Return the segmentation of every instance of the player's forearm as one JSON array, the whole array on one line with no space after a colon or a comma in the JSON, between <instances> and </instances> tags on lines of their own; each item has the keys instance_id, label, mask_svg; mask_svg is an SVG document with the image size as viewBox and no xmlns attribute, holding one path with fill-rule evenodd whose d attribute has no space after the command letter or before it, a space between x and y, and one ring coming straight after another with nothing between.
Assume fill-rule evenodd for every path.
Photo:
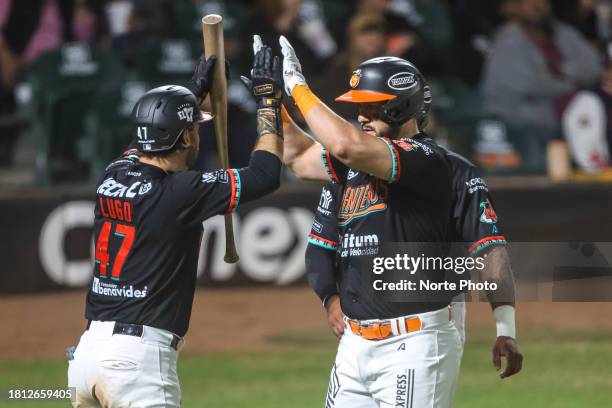
<instances>
[{"instance_id":1,"label":"player's forearm","mask_svg":"<svg viewBox=\"0 0 612 408\"><path fill-rule=\"evenodd\" d=\"M333 251L310 244L307 247L305 259L306 265L307 278L309 285L314 291L323 303L332 296L338 293L335 269L335 251Z\"/></svg>"},{"instance_id":2,"label":"player's forearm","mask_svg":"<svg viewBox=\"0 0 612 408\"><path fill-rule=\"evenodd\" d=\"M292 95L297 105L304 117L316 140L322 144L331 154L346 164L351 167L363 157L367 156L363 143L364 134L353 125L335 113L315 96L314 94L307 86L301 85L294 88Z\"/></svg>"},{"instance_id":3,"label":"player's forearm","mask_svg":"<svg viewBox=\"0 0 612 408\"><path fill-rule=\"evenodd\" d=\"M277 157L281 160L283 159L283 133L280 122L278 117L280 113L278 108L263 108L257 110L257 129L259 137L254 147L254 151L260 150L269 152Z\"/></svg>"},{"instance_id":4,"label":"player's forearm","mask_svg":"<svg viewBox=\"0 0 612 408\"><path fill-rule=\"evenodd\" d=\"M279 122L275 120L275 115L279 112L272 109L260 109L258 112L258 132L260 136L257 141L248 166L241 174L242 181L241 192L244 201L258 198L274 191L280 186L280 181L282 164L283 144L282 133L278 128Z\"/></svg>"},{"instance_id":5,"label":"player's forearm","mask_svg":"<svg viewBox=\"0 0 612 408\"><path fill-rule=\"evenodd\" d=\"M291 168L298 158L309 148L315 143L291 118L284 107L281 107L281 112L284 140L283 162Z\"/></svg>"},{"instance_id":6,"label":"player's forearm","mask_svg":"<svg viewBox=\"0 0 612 408\"><path fill-rule=\"evenodd\" d=\"M505 247L501 246L495 246L487 253L484 264L485 266L480 272L480 280L495 283L498 288L494 291L487 292L487 296L493 309L503 305L509 305L514 306L515 302L515 284L508 253Z\"/></svg>"}]
</instances>

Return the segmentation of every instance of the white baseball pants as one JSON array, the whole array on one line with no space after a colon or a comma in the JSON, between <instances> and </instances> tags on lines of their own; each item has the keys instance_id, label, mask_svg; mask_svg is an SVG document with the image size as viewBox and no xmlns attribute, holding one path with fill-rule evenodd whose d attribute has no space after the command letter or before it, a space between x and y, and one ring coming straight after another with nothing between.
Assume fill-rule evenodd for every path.
<instances>
[{"instance_id":1,"label":"white baseball pants","mask_svg":"<svg viewBox=\"0 0 612 408\"><path fill-rule=\"evenodd\" d=\"M450 305L452 312L453 319L456 327L458 331L463 345L465 345L466 337L465 324L466 316L466 312L465 295L461 294L454 298Z\"/></svg>"},{"instance_id":2,"label":"white baseball pants","mask_svg":"<svg viewBox=\"0 0 612 408\"><path fill-rule=\"evenodd\" d=\"M118 407L146 408L163 407L179 407L181 394L177 371L178 352L170 346L173 334L165 330L145 326L142 337L118 334L113 335L114 322L99 322L93 321L87 331L82 335L75 351L73 360L69 360L68 377L68 387L76 387L76 399L72 402L74 408L99 407L111 408Z\"/></svg>"},{"instance_id":3,"label":"white baseball pants","mask_svg":"<svg viewBox=\"0 0 612 408\"><path fill-rule=\"evenodd\" d=\"M325 408L380 408L393 407L416 408L451 408L459 370L462 351L462 342L453 321L449 319L449 308L444 308L436 311L419 314L423 326L420 331L397 335L378 341L366 340L354 334L348 324L340 341L336 358L331 374Z\"/></svg>"}]
</instances>

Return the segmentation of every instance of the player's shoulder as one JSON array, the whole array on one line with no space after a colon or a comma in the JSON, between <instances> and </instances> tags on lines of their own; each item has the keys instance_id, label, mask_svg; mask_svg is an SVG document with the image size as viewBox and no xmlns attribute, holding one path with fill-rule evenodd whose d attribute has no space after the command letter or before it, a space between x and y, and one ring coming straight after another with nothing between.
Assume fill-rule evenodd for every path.
<instances>
[{"instance_id":1,"label":"player's shoulder","mask_svg":"<svg viewBox=\"0 0 612 408\"><path fill-rule=\"evenodd\" d=\"M140 153L135 149L128 149L110 163L109 163L105 169L105 172L108 172L135 165L139 163Z\"/></svg>"},{"instance_id":2,"label":"player's shoulder","mask_svg":"<svg viewBox=\"0 0 612 408\"><path fill-rule=\"evenodd\" d=\"M443 146L438 147L443 151L445 155L453 166L459 169L472 170L479 170L478 166L464 156Z\"/></svg>"},{"instance_id":3,"label":"player's shoulder","mask_svg":"<svg viewBox=\"0 0 612 408\"><path fill-rule=\"evenodd\" d=\"M393 144L401 151L402 150L406 152L420 152L426 156L434 158L437 157L446 160L446 152L432 139L423 133L413 137L404 137L393 140Z\"/></svg>"},{"instance_id":4,"label":"player's shoulder","mask_svg":"<svg viewBox=\"0 0 612 408\"><path fill-rule=\"evenodd\" d=\"M454 183L460 187L465 186L469 193L480 190L488 191L488 187L484 178L484 175L479 166L460 154L445 147L440 147L447 153L445 153L451 166Z\"/></svg>"}]
</instances>

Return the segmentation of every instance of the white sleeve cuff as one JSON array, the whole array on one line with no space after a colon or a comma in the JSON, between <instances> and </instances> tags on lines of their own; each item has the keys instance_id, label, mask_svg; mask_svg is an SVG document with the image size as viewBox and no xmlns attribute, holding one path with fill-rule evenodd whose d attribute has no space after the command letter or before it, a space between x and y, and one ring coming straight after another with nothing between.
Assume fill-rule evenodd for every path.
<instances>
[{"instance_id":1,"label":"white sleeve cuff","mask_svg":"<svg viewBox=\"0 0 612 408\"><path fill-rule=\"evenodd\" d=\"M510 337L516 339L515 314L515 307L508 305L502 305L494 309L493 312L496 322L497 337L502 336Z\"/></svg>"}]
</instances>

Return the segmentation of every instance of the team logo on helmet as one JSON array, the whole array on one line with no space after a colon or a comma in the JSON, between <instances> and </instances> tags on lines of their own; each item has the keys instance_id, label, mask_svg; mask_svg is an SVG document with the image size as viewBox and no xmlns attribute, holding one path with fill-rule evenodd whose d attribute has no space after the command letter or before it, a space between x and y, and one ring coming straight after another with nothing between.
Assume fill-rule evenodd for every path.
<instances>
[{"instance_id":1,"label":"team logo on helmet","mask_svg":"<svg viewBox=\"0 0 612 408\"><path fill-rule=\"evenodd\" d=\"M189 104L183 104L178 107L178 115L179 119L184 120L188 122L193 122L193 118L194 108Z\"/></svg>"},{"instance_id":2,"label":"team logo on helmet","mask_svg":"<svg viewBox=\"0 0 612 408\"><path fill-rule=\"evenodd\" d=\"M359 84L361 76L361 69L358 69L354 71L350 79L349 83L352 88L354 88Z\"/></svg>"},{"instance_id":3,"label":"team logo on helmet","mask_svg":"<svg viewBox=\"0 0 612 408\"><path fill-rule=\"evenodd\" d=\"M388 79L387 84L390 88L397 90L404 90L409 89L416 85L417 83L416 79L414 74L410 72L400 72L393 75Z\"/></svg>"}]
</instances>

